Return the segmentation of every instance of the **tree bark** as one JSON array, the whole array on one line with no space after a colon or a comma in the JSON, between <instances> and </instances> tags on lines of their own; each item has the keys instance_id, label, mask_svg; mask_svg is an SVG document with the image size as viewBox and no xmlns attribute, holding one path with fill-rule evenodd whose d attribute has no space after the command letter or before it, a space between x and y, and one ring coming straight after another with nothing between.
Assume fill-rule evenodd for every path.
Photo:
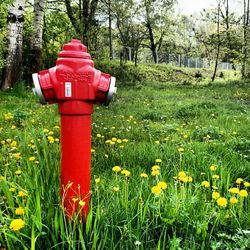
<instances>
[{"instance_id":1,"label":"tree bark","mask_svg":"<svg viewBox=\"0 0 250 250\"><path fill-rule=\"evenodd\" d=\"M246 78L246 64L248 55L248 51L247 47L248 43L248 30L249 20L249 16L250 0L244 0L244 7L243 24L243 46L242 50L243 56L241 70L241 74L243 79Z\"/></svg>"},{"instance_id":2,"label":"tree bark","mask_svg":"<svg viewBox=\"0 0 250 250\"><path fill-rule=\"evenodd\" d=\"M24 22L24 18L25 0L17 0L9 5L7 21L8 25L8 33L7 37L8 43L8 49L6 61L6 66L4 74L4 78L3 83L0 90L5 90L11 87L16 83L21 80L22 60L23 34L22 36Z\"/></svg>"},{"instance_id":3,"label":"tree bark","mask_svg":"<svg viewBox=\"0 0 250 250\"><path fill-rule=\"evenodd\" d=\"M112 33L112 25L111 10L111 0L108 0L108 9L109 25L109 56L111 61L113 58L113 48Z\"/></svg>"},{"instance_id":4,"label":"tree bark","mask_svg":"<svg viewBox=\"0 0 250 250\"><path fill-rule=\"evenodd\" d=\"M221 41L220 36L220 10L221 4L220 0L218 2L217 19L217 43L216 58L214 70L213 75L211 80L212 80L213 83L214 81L216 76L218 65L218 63L220 52Z\"/></svg>"},{"instance_id":5,"label":"tree bark","mask_svg":"<svg viewBox=\"0 0 250 250\"><path fill-rule=\"evenodd\" d=\"M31 74L40 70L42 65L42 45L43 41L42 37L43 33L43 29L45 9L47 0L35 0L34 5L34 9L33 14L34 12L33 22L33 26L34 30L32 35L30 53L30 66Z\"/></svg>"}]
</instances>

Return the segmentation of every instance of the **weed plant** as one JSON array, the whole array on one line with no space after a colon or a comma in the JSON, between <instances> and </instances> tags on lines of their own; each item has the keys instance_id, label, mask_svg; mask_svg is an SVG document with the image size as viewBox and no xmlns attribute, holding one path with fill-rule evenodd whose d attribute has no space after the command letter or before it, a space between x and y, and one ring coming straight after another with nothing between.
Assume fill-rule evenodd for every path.
<instances>
[{"instance_id":1,"label":"weed plant","mask_svg":"<svg viewBox=\"0 0 250 250\"><path fill-rule=\"evenodd\" d=\"M0 95L0 249L61 249L205 249L249 249L250 211L249 201L250 171L250 133L249 127L250 111L249 107L250 95L249 84L245 82L218 83L211 86L201 85L175 85L164 83L147 82L136 87L119 87L117 95L109 107L95 107L92 126L92 167L91 204L86 223L82 223L76 215L71 221L65 219L59 196L60 152L60 124L56 106L51 105L41 106L29 91L17 89Z\"/></svg>"}]
</instances>

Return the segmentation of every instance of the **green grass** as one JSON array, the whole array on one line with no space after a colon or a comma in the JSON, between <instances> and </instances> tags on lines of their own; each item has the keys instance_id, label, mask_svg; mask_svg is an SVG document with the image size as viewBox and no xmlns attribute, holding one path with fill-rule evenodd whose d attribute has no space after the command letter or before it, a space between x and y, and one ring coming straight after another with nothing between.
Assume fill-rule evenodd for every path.
<instances>
[{"instance_id":1,"label":"green grass","mask_svg":"<svg viewBox=\"0 0 250 250\"><path fill-rule=\"evenodd\" d=\"M117 95L109 107L96 107L93 117L92 132L92 186L91 207L86 223L82 225L76 217L71 221L66 220L59 200L59 170L60 166L59 135L59 118L56 105L40 106L32 93L20 87L7 93L0 93L0 177L0 248L13 249L169 249L245 249L249 247L250 213L249 198L230 193L228 189L235 187L249 191L249 187L245 187L250 180L250 132L249 128L250 110L250 92L249 83L237 81L225 82L221 81L210 86L204 84L182 85L166 83L146 82L131 86L119 86ZM10 229L11 220L22 218L26 222L23 228L15 232ZM219 192L221 197L228 199L226 207L220 207L212 197L214 191ZM167 188L159 191L160 195L155 195L150 189L160 181L167 182ZM130 178L111 170L114 165L130 171ZM152 176L152 165L160 165L159 175ZM16 207L23 207L25 211L24 215L15 215ZM229 202L234 195L239 201L234 205ZM206 188L201 185L202 181L208 181L210 186ZM218 166L214 172L209 169L212 163ZM25 192L28 196L18 197L19 190ZM141 173L146 173L148 178L139 177ZM241 184L236 183L237 178L243 178ZM183 178L181 171L191 178ZM49 140L47 136L52 136L55 140ZM100 177L100 184L94 181ZM156 159L161 159L161 163L156 163ZM128 139L119 144L119 140ZM16 170L21 170L21 174L17 174ZM120 190L114 192L114 186ZM219 179L215 179L215 175L219 175Z\"/></svg>"}]
</instances>

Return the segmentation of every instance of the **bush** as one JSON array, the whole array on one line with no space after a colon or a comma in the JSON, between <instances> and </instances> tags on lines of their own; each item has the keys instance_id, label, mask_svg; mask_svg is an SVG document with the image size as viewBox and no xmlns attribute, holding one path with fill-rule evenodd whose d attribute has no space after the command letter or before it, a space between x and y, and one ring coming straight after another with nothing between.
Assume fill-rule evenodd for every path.
<instances>
[{"instance_id":1,"label":"bush","mask_svg":"<svg viewBox=\"0 0 250 250\"><path fill-rule=\"evenodd\" d=\"M173 82L180 82L186 80L186 81L190 80L190 76L182 71L178 69L178 74L176 74L177 70L175 70L172 66L163 64L140 64L136 68L132 62L128 62L121 66L118 61L113 60L111 61L99 61L95 62L96 68L102 71L110 74L116 77L118 81L122 82L124 84L129 84L133 83L134 84L140 82L161 82L165 83L170 81Z\"/></svg>"}]
</instances>

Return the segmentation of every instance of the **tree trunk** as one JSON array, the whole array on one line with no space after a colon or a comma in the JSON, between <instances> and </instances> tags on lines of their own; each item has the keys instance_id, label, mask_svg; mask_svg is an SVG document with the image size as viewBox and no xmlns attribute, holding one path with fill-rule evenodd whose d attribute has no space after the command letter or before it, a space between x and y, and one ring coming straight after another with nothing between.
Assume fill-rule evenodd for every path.
<instances>
[{"instance_id":1,"label":"tree trunk","mask_svg":"<svg viewBox=\"0 0 250 250\"><path fill-rule=\"evenodd\" d=\"M25 0L17 0L9 5L7 21L8 25L8 33L7 37L8 41L8 52L6 60L6 66L4 74L4 78L3 83L1 87L2 90L5 90L9 88L19 81L21 80L22 58L23 37L22 35L24 22L24 18Z\"/></svg>"},{"instance_id":2,"label":"tree trunk","mask_svg":"<svg viewBox=\"0 0 250 250\"><path fill-rule=\"evenodd\" d=\"M247 43L248 45L248 30L249 20L249 16L250 0L244 0L244 7L243 24L243 46L242 50L243 56L242 62L241 73L243 79L246 78L246 65L248 54Z\"/></svg>"},{"instance_id":3,"label":"tree trunk","mask_svg":"<svg viewBox=\"0 0 250 250\"><path fill-rule=\"evenodd\" d=\"M33 26L34 30L32 35L30 53L30 67L31 73L37 72L41 69L42 61L42 47L43 39L42 41L43 29L43 24L45 8L47 0L35 0L34 5L34 9L33 14L34 12L33 22Z\"/></svg>"},{"instance_id":4,"label":"tree trunk","mask_svg":"<svg viewBox=\"0 0 250 250\"><path fill-rule=\"evenodd\" d=\"M112 33L112 26L111 11L111 0L109 0L108 3L108 9L109 25L109 55L111 61L113 58L113 48Z\"/></svg>"},{"instance_id":5,"label":"tree trunk","mask_svg":"<svg viewBox=\"0 0 250 250\"><path fill-rule=\"evenodd\" d=\"M221 41L220 36L220 3L221 5L220 0L219 0L218 4L217 21L217 45L216 58L214 70L213 75L211 80L212 80L213 83L214 81L216 76L218 65L218 63L220 52Z\"/></svg>"},{"instance_id":6,"label":"tree trunk","mask_svg":"<svg viewBox=\"0 0 250 250\"><path fill-rule=\"evenodd\" d=\"M155 63L157 63L157 54L156 49L157 49L155 44L153 31L150 23L148 21L147 26L149 34L150 46L150 50L151 50L154 62Z\"/></svg>"}]
</instances>

